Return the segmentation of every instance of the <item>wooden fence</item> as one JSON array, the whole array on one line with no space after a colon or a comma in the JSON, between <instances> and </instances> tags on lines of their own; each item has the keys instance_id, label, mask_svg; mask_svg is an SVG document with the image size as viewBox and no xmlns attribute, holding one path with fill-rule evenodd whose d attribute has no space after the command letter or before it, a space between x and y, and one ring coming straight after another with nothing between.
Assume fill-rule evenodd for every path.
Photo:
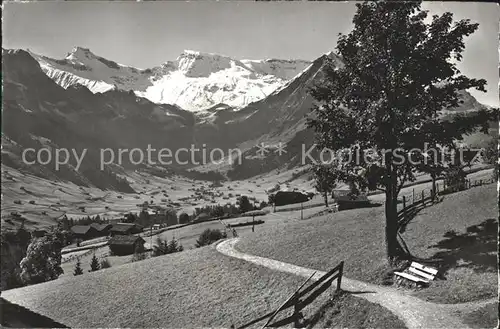
<instances>
[{"instance_id":1,"label":"wooden fence","mask_svg":"<svg viewBox=\"0 0 500 329\"><path fill-rule=\"evenodd\" d=\"M433 195L433 191L428 189L416 193L414 188L411 195L409 194L402 196L402 209L398 211L398 217L399 227L404 229L406 225L418 212L427 206L433 204L436 200L437 196L451 193L457 191L469 189L473 187L489 184L496 181L493 179L480 179L476 180L466 179L463 184L450 186L443 182L442 184L436 183L436 195Z\"/></svg>"},{"instance_id":2,"label":"wooden fence","mask_svg":"<svg viewBox=\"0 0 500 329\"><path fill-rule=\"evenodd\" d=\"M302 310L307 306L312 303L315 299L332 286L334 280L337 280L336 285L336 291L340 291L343 272L344 262L342 261L334 268L325 274L319 279L306 287L306 285L316 273L316 271L290 296L275 310L261 317L239 327L238 329L246 328L268 318L267 322L263 326L262 328L271 327L279 327L291 324L296 328L300 328L303 318ZM273 321L280 312L287 310L293 308L292 314L278 321Z\"/></svg>"}]
</instances>

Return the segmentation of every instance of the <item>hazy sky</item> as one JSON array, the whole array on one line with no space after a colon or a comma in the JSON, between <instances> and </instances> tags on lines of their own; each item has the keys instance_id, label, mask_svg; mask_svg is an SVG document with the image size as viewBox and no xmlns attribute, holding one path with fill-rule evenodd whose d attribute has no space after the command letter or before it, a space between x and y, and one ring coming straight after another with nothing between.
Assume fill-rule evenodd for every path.
<instances>
[{"instance_id":1,"label":"hazy sky","mask_svg":"<svg viewBox=\"0 0 500 329\"><path fill-rule=\"evenodd\" d=\"M287 59L313 59L335 48L338 33L347 33L352 27L352 19L355 9L354 3L332 2L183 2L179 1L165 2L95 2L56 2L4 3L3 22L3 48L28 48L35 52L55 58L62 58L75 46L90 48L94 53L123 64L144 68L156 66L168 60L173 60L185 49L224 54L240 59L282 58ZM468 18L480 24L479 30L466 40L466 50L460 67L464 73L471 77L484 78L488 81L488 94L473 92L478 100L498 107L498 31L499 7L492 3L434 3L424 3L424 8L431 10L431 14L449 11L454 13L456 19Z\"/></svg>"}]
</instances>

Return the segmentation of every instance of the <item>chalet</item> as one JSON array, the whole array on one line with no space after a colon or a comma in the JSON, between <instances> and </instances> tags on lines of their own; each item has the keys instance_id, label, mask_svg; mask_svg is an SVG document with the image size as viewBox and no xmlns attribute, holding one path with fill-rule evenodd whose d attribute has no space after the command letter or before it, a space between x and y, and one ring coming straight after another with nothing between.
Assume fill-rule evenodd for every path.
<instances>
[{"instance_id":1,"label":"chalet","mask_svg":"<svg viewBox=\"0 0 500 329\"><path fill-rule=\"evenodd\" d=\"M201 213L195 217L193 221L194 222L202 222L210 220L211 218L208 214L204 213Z\"/></svg>"},{"instance_id":2,"label":"chalet","mask_svg":"<svg viewBox=\"0 0 500 329\"><path fill-rule=\"evenodd\" d=\"M93 227L89 225L73 225L70 230L73 234L75 238L83 239L84 240L94 238L98 236L98 231Z\"/></svg>"},{"instance_id":3,"label":"chalet","mask_svg":"<svg viewBox=\"0 0 500 329\"><path fill-rule=\"evenodd\" d=\"M116 223L118 224L113 224L110 230L110 234L113 236L118 235L127 235L134 234L142 232L143 228L143 227L137 224L129 223Z\"/></svg>"},{"instance_id":4,"label":"chalet","mask_svg":"<svg viewBox=\"0 0 500 329\"><path fill-rule=\"evenodd\" d=\"M294 191L278 191L275 195L274 200L276 206L282 206L284 205L300 203L309 201L309 197L306 195L302 193Z\"/></svg>"},{"instance_id":5,"label":"chalet","mask_svg":"<svg viewBox=\"0 0 500 329\"><path fill-rule=\"evenodd\" d=\"M145 241L142 237L129 235L117 235L112 237L109 241L109 247L111 251L114 255L119 255L119 256L132 254L136 251L143 252L144 250L144 245Z\"/></svg>"},{"instance_id":6,"label":"chalet","mask_svg":"<svg viewBox=\"0 0 500 329\"><path fill-rule=\"evenodd\" d=\"M360 194L358 195L352 194L350 190L332 190L332 196L338 205L338 210L343 210L359 208L368 207L372 205L366 194Z\"/></svg>"},{"instance_id":7,"label":"chalet","mask_svg":"<svg viewBox=\"0 0 500 329\"><path fill-rule=\"evenodd\" d=\"M90 226L94 228L99 236L108 236L112 227L112 224L104 224L92 223Z\"/></svg>"},{"instance_id":8,"label":"chalet","mask_svg":"<svg viewBox=\"0 0 500 329\"><path fill-rule=\"evenodd\" d=\"M149 205L147 209L141 211L139 216L142 221L140 223L147 223L147 225L152 224L161 224L167 226L171 226L179 224L174 208L156 205Z\"/></svg>"},{"instance_id":9,"label":"chalet","mask_svg":"<svg viewBox=\"0 0 500 329\"><path fill-rule=\"evenodd\" d=\"M37 229L31 232L31 233L33 237L42 237L46 235L47 233L47 231L39 229Z\"/></svg>"}]
</instances>

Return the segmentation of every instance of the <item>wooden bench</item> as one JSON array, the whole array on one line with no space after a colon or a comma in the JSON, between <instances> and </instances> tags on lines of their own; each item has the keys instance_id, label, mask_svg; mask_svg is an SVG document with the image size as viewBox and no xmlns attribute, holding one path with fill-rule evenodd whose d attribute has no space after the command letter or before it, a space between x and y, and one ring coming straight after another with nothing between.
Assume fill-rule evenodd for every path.
<instances>
[{"instance_id":1,"label":"wooden bench","mask_svg":"<svg viewBox=\"0 0 500 329\"><path fill-rule=\"evenodd\" d=\"M429 267L425 266L415 262L412 262L410 267L407 270L412 273L398 272L393 273L398 276L409 280L414 282L418 284L427 284L434 279L439 270Z\"/></svg>"}]
</instances>

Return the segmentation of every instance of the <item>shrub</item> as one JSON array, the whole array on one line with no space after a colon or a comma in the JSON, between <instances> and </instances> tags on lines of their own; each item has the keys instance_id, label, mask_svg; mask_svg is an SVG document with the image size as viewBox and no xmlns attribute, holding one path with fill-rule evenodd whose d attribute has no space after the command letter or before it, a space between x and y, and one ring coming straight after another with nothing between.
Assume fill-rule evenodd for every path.
<instances>
[{"instance_id":1,"label":"shrub","mask_svg":"<svg viewBox=\"0 0 500 329\"><path fill-rule=\"evenodd\" d=\"M143 252L143 251L140 245L137 245L136 249L130 261L132 262L141 261L147 259L147 253Z\"/></svg>"},{"instance_id":2,"label":"shrub","mask_svg":"<svg viewBox=\"0 0 500 329\"><path fill-rule=\"evenodd\" d=\"M100 262L100 268L102 269L106 268L110 268L111 266L111 265L108 259L106 258L102 258Z\"/></svg>"},{"instance_id":3,"label":"shrub","mask_svg":"<svg viewBox=\"0 0 500 329\"><path fill-rule=\"evenodd\" d=\"M217 229L207 229L201 233L195 245L198 248L204 246L209 245L221 239L227 238L227 234Z\"/></svg>"},{"instance_id":4,"label":"shrub","mask_svg":"<svg viewBox=\"0 0 500 329\"><path fill-rule=\"evenodd\" d=\"M183 224L188 223L190 218L189 219L189 215L186 213L181 213L179 216L179 223Z\"/></svg>"}]
</instances>

